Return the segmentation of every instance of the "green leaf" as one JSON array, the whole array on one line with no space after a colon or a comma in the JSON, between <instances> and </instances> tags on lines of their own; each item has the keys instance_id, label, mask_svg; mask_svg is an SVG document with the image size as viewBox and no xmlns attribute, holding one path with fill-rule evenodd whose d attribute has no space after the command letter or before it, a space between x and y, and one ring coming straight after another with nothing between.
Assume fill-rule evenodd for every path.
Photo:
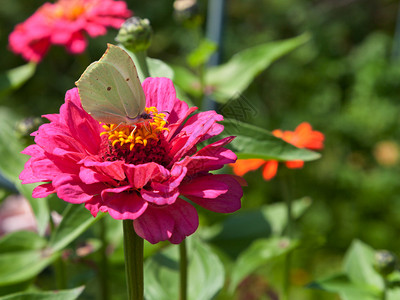
<instances>
[{"instance_id":1,"label":"green leaf","mask_svg":"<svg viewBox=\"0 0 400 300\"><path fill-rule=\"evenodd\" d=\"M41 249L45 247L47 243L46 240L35 233L30 231L17 231L4 236L0 241L0 254L10 252L28 250L32 250Z\"/></svg>"},{"instance_id":2,"label":"green leaf","mask_svg":"<svg viewBox=\"0 0 400 300\"><path fill-rule=\"evenodd\" d=\"M27 63L27 64L17 67L0 74L0 96L9 91L18 88L30 78L32 77L35 72L36 68L36 63Z\"/></svg>"},{"instance_id":3,"label":"green leaf","mask_svg":"<svg viewBox=\"0 0 400 300\"><path fill-rule=\"evenodd\" d=\"M2 107L0 110L0 144L2 145L0 148L0 171L4 176L6 178L15 185L19 192L24 195L29 202L35 215L39 234L43 235L47 227L49 219L49 210L45 199L32 199L32 191L35 184L22 185L18 177L29 157L20 153L24 148L24 147L15 133L15 126L20 117L7 108Z\"/></svg>"},{"instance_id":4,"label":"green leaf","mask_svg":"<svg viewBox=\"0 0 400 300\"><path fill-rule=\"evenodd\" d=\"M389 289L388 293L387 294L387 298L385 299L390 300L396 300L400 299L400 288L396 288L392 289Z\"/></svg>"},{"instance_id":5,"label":"green leaf","mask_svg":"<svg viewBox=\"0 0 400 300\"><path fill-rule=\"evenodd\" d=\"M276 60L307 42L310 38L309 34L304 34L297 37L280 41L270 42L246 49L236 54L225 64L212 68L210 68L206 74L206 84L212 86L215 90L214 97L215 95L217 101L224 102L235 95L243 92L260 72L264 70L272 63Z\"/></svg>"},{"instance_id":6,"label":"green leaf","mask_svg":"<svg viewBox=\"0 0 400 300\"><path fill-rule=\"evenodd\" d=\"M50 264L58 257L59 253L52 253L49 249L45 248L46 242L43 238L33 233L23 232L17 232L6 236L0 240L0 286L11 285L28 280L34 277Z\"/></svg>"},{"instance_id":7,"label":"green leaf","mask_svg":"<svg viewBox=\"0 0 400 300\"><path fill-rule=\"evenodd\" d=\"M189 262L188 273L188 300L210 300L221 289L224 283L224 269L217 255L206 245L195 239L191 238L187 240L188 244L188 258ZM179 299L179 269L178 246L172 246L148 259L145 264L145 268L144 272L145 278L145 295L147 300L162 300Z\"/></svg>"},{"instance_id":8,"label":"green leaf","mask_svg":"<svg viewBox=\"0 0 400 300\"><path fill-rule=\"evenodd\" d=\"M358 240L355 240L351 245L349 250L347 251L344 263L344 267L346 274L350 277L351 281L360 285L368 285L377 288L378 290L382 290L384 286L383 280L379 274L375 270L373 266L374 260L375 251L374 249Z\"/></svg>"},{"instance_id":9,"label":"green leaf","mask_svg":"<svg viewBox=\"0 0 400 300\"><path fill-rule=\"evenodd\" d=\"M318 289L330 292L342 294L346 294L347 296L351 297L351 295L358 295L360 298L357 299L368 299L364 297L372 297L375 290L368 288L368 286L359 286L352 282L346 274L336 274L338 275L331 276L327 278L313 282L307 286L310 288Z\"/></svg>"},{"instance_id":10,"label":"green leaf","mask_svg":"<svg viewBox=\"0 0 400 300\"><path fill-rule=\"evenodd\" d=\"M237 286L245 277L249 275L253 272L258 268L266 264L272 260L295 249L298 245L298 241L294 240L289 240L288 238L275 237L267 239L259 239L253 242L245 251L241 253L236 262L233 269L232 274L230 287L231 293L235 290Z\"/></svg>"},{"instance_id":11,"label":"green leaf","mask_svg":"<svg viewBox=\"0 0 400 300\"><path fill-rule=\"evenodd\" d=\"M277 235L281 235L287 224L287 207L285 203L276 203L266 206L262 206L261 211L265 218L269 222L272 234ZM292 213L294 218L298 218L309 208L312 203L311 198L305 197L300 199L293 201L292 206Z\"/></svg>"},{"instance_id":12,"label":"green leaf","mask_svg":"<svg viewBox=\"0 0 400 300\"><path fill-rule=\"evenodd\" d=\"M0 300L73 300L77 299L84 289L84 287L78 287L78 288L67 290L46 291L44 292L28 292L18 293L1 297L0 296Z\"/></svg>"},{"instance_id":13,"label":"green leaf","mask_svg":"<svg viewBox=\"0 0 400 300\"><path fill-rule=\"evenodd\" d=\"M63 217L61 222L51 236L49 246L54 252L60 250L64 248L73 241L93 224L106 214L100 214L95 218L91 215L89 211L83 205L73 204L69 204L63 213Z\"/></svg>"},{"instance_id":14,"label":"green leaf","mask_svg":"<svg viewBox=\"0 0 400 300\"><path fill-rule=\"evenodd\" d=\"M190 53L187 58L187 61L190 66L194 68L198 67L205 64L216 50L217 49L217 45L213 42L209 40L205 39L204 39L195 50Z\"/></svg>"},{"instance_id":15,"label":"green leaf","mask_svg":"<svg viewBox=\"0 0 400 300\"><path fill-rule=\"evenodd\" d=\"M298 148L288 143L281 139L276 137L271 133L264 129L232 119L221 121L221 124L225 127L224 132L219 136L228 136L233 135L237 137L229 144L240 159L253 158L259 158L267 160L289 161L294 160L310 161L320 158L320 154L309 150Z\"/></svg>"},{"instance_id":16,"label":"green leaf","mask_svg":"<svg viewBox=\"0 0 400 300\"><path fill-rule=\"evenodd\" d=\"M183 67L175 65L171 65L172 70L173 68L174 76L174 83L178 86L185 92L192 96L197 98L201 96L202 92L200 88L201 86L199 79L191 72L187 69Z\"/></svg>"},{"instance_id":17,"label":"green leaf","mask_svg":"<svg viewBox=\"0 0 400 300\"><path fill-rule=\"evenodd\" d=\"M149 71L152 77L166 77L172 80L174 77L174 72L172 68L164 62L158 59L150 58L146 58L149 69Z\"/></svg>"}]
</instances>

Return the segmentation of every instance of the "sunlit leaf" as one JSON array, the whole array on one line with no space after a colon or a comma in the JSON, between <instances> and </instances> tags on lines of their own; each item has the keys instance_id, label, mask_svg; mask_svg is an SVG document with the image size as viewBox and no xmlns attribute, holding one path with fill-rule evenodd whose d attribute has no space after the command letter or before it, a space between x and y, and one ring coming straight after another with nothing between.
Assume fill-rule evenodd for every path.
<instances>
[{"instance_id":1,"label":"sunlit leaf","mask_svg":"<svg viewBox=\"0 0 400 300\"><path fill-rule=\"evenodd\" d=\"M36 68L36 63L28 63L26 64L12 69L0 74L0 96L1 96L8 91L18 88L30 78L32 77L35 72Z\"/></svg>"},{"instance_id":2,"label":"sunlit leaf","mask_svg":"<svg viewBox=\"0 0 400 300\"><path fill-rule=\"evenodd\" d=\"M292 51L307 42L310 38L309 34L304 34L297 37L285 40L266 43L246 49L236 54L225 64L215 67L209 69L206 74L206 84L213 87L215 97L217 101L224 102L234 96L243 92L260 72L266 69L270 64L284 55Z\"/></svg>"},{"instance_id":3,"label":"sunlit leaf","mask_svg":"<svg viewBox=\"0 0 400 300\"><path fill-rule=\"evenodd\" d=\"M67 290L46 291L44 292L26 292L18 293L1 297L0 296L0 300L73 300L77 299L84 289L84 287L78 287L78 288Z\"/></svg>"},{"instance_id":4,"label":"sunlit leaf","mask_svg":"<svg viewBox=\"0 0 400 300\"><path fill-rule=\"evenodd\" d=\"M373 293L377 291L372 290L367 286L360 286L351 281L346 274L339 274L324 279L313 282L307 286L310 288L324 290L329 292L336 293L343 295L342 300L343 298L350 299L376 299ZM359 298L353 298L357 296Z\"/></svg>"},{"instance_id":5,"label":"sunlit leaf","mask_svg":"<svg viewBox=\"0 0 400 300\"><path fill-rule=\"evenodd\" d=\"M188 300L205 300L212 299L215 294L222 288L224 281L224 268L216 254L209 247L197 240L191 238L188 244L188 258L189 262L188 271ZM144 273L145 275L145 295L147 300L162 300L179 299L179 269L178 246L171 246L166 250L151 257L146 261Z\"/></svg>"},{"instance_id":6,"label":"sunlit leaf","mask_svg":"<svg viewBox=\"0 0 400 300\"><path fill-rule=\"evenodd\" d=\"M384 284L381 277L373 267L374 261L375 250L374 249L358 240L354 240L346 254L344 265L345 272L353 282L362 285L370 285L371 287L375 287L379 289L383 289Z\"/></svg>"},{"instance_id":7,"label":"sunlit leaf","mask_svg":"<svg viewBox=\"0 0 400 300\"><path fill-rule=\"evenodd\" d=\"M235 120L229 119L221 122L225 128L221 136L227 136L234 135L236 137L230 144L240 159L253 158L259 158L267 160L275 160L282 161L299 160L308 161L320 158L321 154L308 150L298 148L276 137L266 130L258 127Z\"/></svg>"},{"instance_id":8,"label":"sunlit leaf","mask_svg":"<svg viewBox=\"0 0 400 300\"><path fill-rule=\"evenodd\" d=\"M294 240L289 240L288 238L275 237L267 239L260 239L253 242L245 251L241 253L236 262L233 269L232 274L230 288L232 293L237 286L245 277L249 275L258 268L268 264L271 260L291 251L298 245L298 241Z\"/></svg>"},{"instance_id":9,"label":"sunlit leaf","mask_svg":"<svg viewBox=\"0 0 400 300\"><path fill-rule=\"evenodd\" d=\"M216 50L217 49L217 45L213 42L209 40L206 39L201 42L197 48L188 55L187 60L189 65L194 68L205 64Z\"/></svg>"},{"instance_id":10,"label":"sunlit leaf","mask_svg":"<svg viewBox=\"0 0 400 300\"><path fill-rule=\"evenodd\" d=\"M70 204L63 213L62 217L62 221L53 233L50 239L49 247L54 251L58 251L64 248L73 241L93 224L106 214L100 214L95 218L91 215L89 211L83 206L85 205Z\"/></svg>"}]
</instances>

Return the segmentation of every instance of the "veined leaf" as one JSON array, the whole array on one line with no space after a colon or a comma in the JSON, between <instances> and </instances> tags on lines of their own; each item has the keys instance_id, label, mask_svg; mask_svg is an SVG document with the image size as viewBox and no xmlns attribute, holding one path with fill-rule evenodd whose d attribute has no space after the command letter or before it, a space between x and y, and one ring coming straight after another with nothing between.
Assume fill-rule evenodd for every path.
<instances>
[{"instance_id":1,"label":"veined leaf","mask_svg":"<svg viewBox=\"0 0 400 300\"><path fill-rule=\"evenodd\" d=\"M237 120L228 119L221 122L225 128L222 134L224 136L234 135L236 137L230 144L234 149L239 159L254 158L259 158L267 160L289 161L294 160L310 161L320 158L320 154L309 150L298 148L288 143L281 139L276 137L271 133L265 129L241 122Z\"/></svg>"},{"instance_id":2,"label":"veined leaf","mask_svg":"<svg viewBox=\"0 0 400 300\"><path fill-rule=\"evenodd\" d=\"M215 97L217 101L224 102L236 95L242 93L250 84L259 73L264 70L276 60L307 42L310 38L310 34L304 34L297 37L280 41L270 42L246 49L236 54L225 64L215 67L209 69L206 74L206 85L213 87Z\"/></svg>"}]
</instances>

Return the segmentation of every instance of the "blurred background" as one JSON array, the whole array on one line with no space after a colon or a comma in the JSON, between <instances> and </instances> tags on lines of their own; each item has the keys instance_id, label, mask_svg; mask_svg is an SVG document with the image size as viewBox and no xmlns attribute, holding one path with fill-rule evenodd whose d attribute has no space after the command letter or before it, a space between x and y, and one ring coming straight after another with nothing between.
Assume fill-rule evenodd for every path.
<instances>
[{"instance_id":1,"label":"blurred background","mask_svg":"<svg viewBox=\"0 0 400 300\"><path fill-rule=\"evenodd\" d=\"M274 129L293 130L300 122L307 121L317 130L325 134L325 146L320 160L306 163L304 169L283 171L291 180L291 194L293 198L311 197L312 205L296 224L296 231L303 241L301 248L294 253L292 283L298 287L298 299L337 299L337 296L311 290L305 290L302 286L312 280L340 269L344 253L353 239L357 238L377 249L386 249L396 252L400 249L400 179L399 153L400 149L400 31L396 30L400 1L384 0L229 0L226 6L221 52L221 62L225 62L238 51L266 42L294 37L308 31L311 35L310 41L279 60L259 75L242 96L256 108L255 116L245 121L272 131ZM35 75L19 89L1 97L0 106L11 108L23 117L36 117L43 114L56 113L63 102L66 90L70 89L88 64L101 56L108 42L113 43L117 30L109 30L107 35L90 40L87 53L76 56L67 55L63 47L54 47L38 66ZM173 1L148 0L144 1L126 1L136 16L149 18L154 31L154 38L148 54L169 64L188 67L186 56L197 47L205 32L207 1L198 1L198 11L195 22L184 22L174 14ZM26 63L7 49L8 36L15 26L31 15L45 1L31 0L15 0L2 3L0 11L0 41L1 49L0 70L4 71ZM265 204L283 201L279 175L268 183L262 179L260 169L244 176L248 183L243 200L243 210L251 210ZM5 186L0 193L1 200L12 193L12 188ZM261 279L260 285L268 285L269 279Z\"/></svg>"}]
</instances>

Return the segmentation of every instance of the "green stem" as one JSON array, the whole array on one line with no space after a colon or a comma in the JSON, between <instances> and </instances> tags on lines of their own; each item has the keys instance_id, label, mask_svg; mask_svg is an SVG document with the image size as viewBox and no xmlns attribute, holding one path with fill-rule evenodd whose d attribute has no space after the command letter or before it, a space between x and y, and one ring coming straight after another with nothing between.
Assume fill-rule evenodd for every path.
<instances>
[{"instance_id":1,"label":"green stem","mask_svg":"<svg viewBox=\"0 0 400 300\"><path fill-rule=\"evenodd\" d=\"M289 239L292 240L294 233L294 220L292 206L292 196L289 189L289 185L287 183L288 179L285 175L285 178L282 178L281 183L282 190L285 200L287 215L287 230L286 234ZM283 291L283 295L282 300L289 300L290 292L290 274L292 257L292 253L288 252L285 257L284 264L284 272Z\"/></svg>"},{"instance_id":2,"label":"green stem","mask_svg":"<svg viewBox=\"0 0 400 300\"><path fill-rule=\"evenodd\" d=\"M108 280L109 267L107 251L107 246L108 244L106 238L106 222L104 218L100 220L100 238L102 242L101 251L101 258L100 271L99 276L100 274L101 294L101 299L103 300L107 300L110 298L109 295L109 278Z\"/></svg>"},{"instance_id":3,"label":"green stem","mask_svg":"<svg viewBox=\"0 0 400 300\"><path fill-rule=\"evenodd\" d=\"M60 256L54 263L53 265L55 269L55 273L57 289L66 289L67 287L67 281L65 264L62 257Z\"/></svg>"},{"instance_id":4,"label":"green stem","mask_svg":"<svg viewBox=\"0 0 400 300\"><path fill-rule=\"evenodd\" d=\"M187 280L188 274L187 270L188 262L187 257L186 240L183 240L179 246L180 260L180 295L179 299L182 300L187 300Z\"/></svg>"},{"instance_id":5,"label":"green stem","mask_svg":"<svg viewBox=\"0 0 400 300\"><path fill-rule=\"evenodd\" d=\"M144 291L143 268L143 239L137 235L134 229L132 220L123 220L124 244L125 265L126 273L126 277L128 293L128 300L144 300Z\"/></svg>"},{"instance_id":6,"label":"green stem","mask_svg":"<svg viewBox=\"0 0 400 300\"><path fill-rule=\"evenodd\" d=\"M147 62L146 60L147 56L146 51L136 51L138 52L134 52L133 54L135 57L138 64L138 66L142 72L145 78L150 77L150 74Z\"/></svg>"},{"instance_id":7,"label":"green stem","mask_svg":"<svg viewBox=\"0 0 400 300\"><path fill-rule=\"evenodd\" d=\"M388 286L388 282L387 277L386 279L383 275L384 284L384 288L381 295L381 300L386 300L387 296Z\"/></svg>"}]
</instances>

